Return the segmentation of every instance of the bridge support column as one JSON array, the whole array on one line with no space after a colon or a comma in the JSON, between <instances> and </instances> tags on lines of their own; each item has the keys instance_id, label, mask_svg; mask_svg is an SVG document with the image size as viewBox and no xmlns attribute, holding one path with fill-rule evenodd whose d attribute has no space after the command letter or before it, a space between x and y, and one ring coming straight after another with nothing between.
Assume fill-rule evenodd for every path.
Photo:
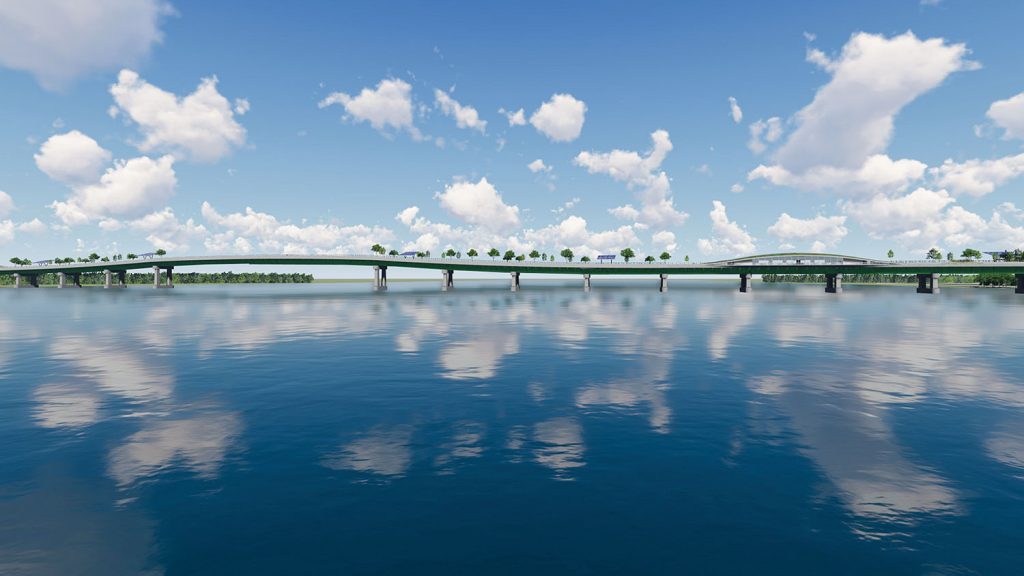
<instances>
[{"instance_id":1,"label":"bridge support column","mask_svg":"<svg viewBox=\"0 0 1024 576\"><path fill-rule=\"evenodd\" d=\"M380 291L387 290L387 278L386 274L387 266L373 266L374 274L374 289Z\"/></svg>"},{"instance_id":2,"label":"bridge support column","mask_svg":"<svg viewBox=\"0 0 1024 576\"><path fill-rule=\"evenodd\" d=\"M38 275L29 275L28 277L29 283L31 287L38 288L39 286L39 279Z\"/></svg>"},{"instance_id":3,"label":"bridge support column","mask_svg":"<svg viewBox=\"0 0 1024 576\"><path fill-rule=\"evenodd\" d=\"M166 268L166 288L174 288L173 279L173 267Z\"/></svg>"},{"instance_id":4,"label":"bridge support column","mask_svg":"<svg viewBox=\"0 0 1024 576\"><path fill-rule=\"evenodd\" d=\"M826 283L825 288L825 293L842 293L842 274L825 274Z\"/></svg>"},{"instance_id":5,"label":"bridge support column","mask_svg":"<svg viewBox=\"0 0 1024 576\"><path fill-rule=\"evenodd\" d=\"M740 274L740 280L739 291L742 293L746 293L752 291L752 283L753 279L751 274Z\"/></svg>"},{"instance_id":6,"label":"bridge support column","mask_svg":"<svg viewBox=\"0 0 1024 576\"><path fill-rule=\"evenodd\" d=\"M123 270L117 272L118 284L118 288L126 288L127 286L126 278L127 272Z\"/></svg>"},{"instance_id":7,"label":"bridge support column","mask_svg":"<svg viewBox=\"0 0 1024 576\"><path fill-rule=\"evenodd\" d=\"M583 286L585 292L589 292L591 289L591 275L589 274L584 274L583 277L584 281Z\"/></svg>"},{"instance_id":8,"label":"bridge support column","mask_svg":"<svg viewBox=\"0 0 1024 576\"><path fill-rule=\"evenodd\" d=\"M660 274L659 277L660 278L659 289L660 292L668 292L668 275L664 274Z\"/></svg>"},{"instance_id":9,"label":"bridge support column","mask_svg":"<svg viewBox=\"0 0 1024 576\"><path fill-rule=\"evenodd\" d=\"M442 270L442 284L441 288L443 292L454 288L453 277L453 270Z\"/></svg>"},{"instance_id":10,"label":"bridge support column","mask_svg":"<svg viewBox=\"0 0 1024 576\"><path fill-rule=\"evenodd\" d=\"M160 288L160 268L157 266L153 266L153 288Z\"/></svg>"},{"instance_id":11,"label":"bridge support column","mask_svg":"<svg viewBox=\"0 0 1024 576\"><path fill-rule=\"evenodd\" d=\"M917 293L936 294L940 292L939 285L939 274L935 273L930 274L917 274L918 282Z\"/></svg>"},{"instance_id":12,"label":"bridge support column","mask_svg":"<svg viewBox=\"0 0 1024 576\"><path fill-rule=\"evenodd\" d=\"M58 272L58 288L65 288L66 284L66 274L63 272Z\"/></svg>"},{"instance_id":13,"label":"bridge support column","mask_svg":"<svg viewBox=\"0 0 1024 576\"><path fill-rule=\"evenodd\" d=\"M103 271L104 277L104 289L108 289L112 288L112 271L108 269Z\"/></svg>"},{"instance_id":14,"label":"bridge support column","mask_svg":"<svg viewBox=\"0 0 1024 576\"><path fill-rule=\"evenodd\" d=\"M1024 294L1024 274L1015 274L1015 293L1020 294Z\"/></svg>"},{"instance_id":15,"label":"bridge support column","mask_svg":"<svg viewBox=\"0 0 1024 576\"><path fill-rule=\"evenodd\" d=\"M73 285L78 288L82 288L81 281L81 273L73 273L72 276L73 281Z\"/></svg>"},{"instance_id":16,"label":"bridge support column","mask_svg":"<svg viewBox=\"0 0 1024 576\"><path fill-rule=\"evenodd\" d=\"M22 286L22 279L21 274L16 273L14 274L15 288L21 288Z\"/></svg>"},{"instance_id":17,"label":"bridge support column","mask_svg":"<svg viewBox=\"0 0 1024 576\"><path fill-rule=\"evenodd\" d=\"M173 267L170 267L162 269L159 266L153 266L153 272L154 276L153 285L154 288L173 288ZM166 271L166 283L162 285L160 276L161 270Z\"/></svg>"},{"instance_id":18,"label":"bridge support column","mask_svg":"<svg viewBox=\"0 0 1024 576\"><path fill-rule=\"evenodd\" d=\"M511 272L511 291L515 292L519 291L520 287L520 272Z\"/></svg>"}]
</instances>

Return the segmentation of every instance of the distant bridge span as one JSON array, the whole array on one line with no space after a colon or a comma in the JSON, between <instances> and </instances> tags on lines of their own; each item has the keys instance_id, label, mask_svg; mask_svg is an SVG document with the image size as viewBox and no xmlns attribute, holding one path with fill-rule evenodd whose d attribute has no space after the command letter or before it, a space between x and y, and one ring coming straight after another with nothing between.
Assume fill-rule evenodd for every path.
<instances>
[{"instance_id":1,"label":"distant bridge span","mask_svg":"<svg viewBox=\"0 0 1024 576\"><path fill-rule=\"evenodd\" d=\"M938 293L937 277L942 274L1010 273L1016 276L1017 293L1024 293L1024 262L885 261L835 254L805 253L783 253L759 255L704 263L622 263L513 261L459 258L413 258L396 256L330 255L258 255L182 257L178 256L99 262L0 267L0 275L15 275L15 286L38 286L38 275L57 273L60 286L78 285L81 273L105 273L105 287L124 287L126 271L148 269L154 272L154 288L173 287L173 269L182 267L216 265L358 266L371 267L374 271L374 287L380 289L387 288L387 268L407 268L441 270L443 289L454 287L454 272L510 273L512 290L518 290L520 274L560 274L581 275L588 290L591 276L655 275L659 277L661 290L667 290L667 278L672 275L739 275L741 292L750 291L752 276L763 274L820 274L826 277L826 292L841 292L843 274L913 274L918 276L918 292Z\"/></svg>"}]
</instances>

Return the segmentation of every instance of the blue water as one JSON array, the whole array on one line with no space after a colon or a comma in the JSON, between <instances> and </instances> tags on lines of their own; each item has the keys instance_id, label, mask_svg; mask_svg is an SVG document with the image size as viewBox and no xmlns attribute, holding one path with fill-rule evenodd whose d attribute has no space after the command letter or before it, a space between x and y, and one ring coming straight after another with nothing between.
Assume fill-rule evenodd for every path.
<instances>
[{"instance_id":1,"label":"blue water","mask_svg":"<svg viewBox=\"0 0 1024 576\"><path fill-rule=\"evenodd\" d=\"M576 285L524 281L523 291L511 294L504 283L460 283L454 292L439 292L437 283L394 283L387 294L372 293L367 284L99 289L0 289L0 574L311 574L315 573L490 574L1020 574L1024 559L1024 299L1008 290L960 288L922 296L909 287L848 287L843 295L825 295L821 286L756 286L752 294L739 294L732 283L673 283L669 293L658 293L655 282L598 282L588 295Z\"/></svg>"}]
</instances>

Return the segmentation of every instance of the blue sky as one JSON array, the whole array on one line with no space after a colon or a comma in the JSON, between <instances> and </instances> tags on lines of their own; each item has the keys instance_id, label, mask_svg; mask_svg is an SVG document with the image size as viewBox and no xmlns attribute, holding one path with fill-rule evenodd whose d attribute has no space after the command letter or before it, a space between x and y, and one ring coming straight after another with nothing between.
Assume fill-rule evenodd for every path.
<instances>
[{"instance_id":1,"label":"blue sky","mask_svg":"<svg viewBox=\"0 0 1024 576\"><path fill-rule=\"evenodd\" d=\"M1018 31L1024 8L1020 2L788 2L781 6L758 2L646 3L579 2L494 4L443 2L322 3L38 0L0 5L0 247L6 255L32 258L163 249L179 254L365 252L374 241L399 249L490 248L595 254L623 249L702 260L786 249L919 257L932 245L946 251L1023 247L1024 92Z\"/></svg>"}]
</instances>

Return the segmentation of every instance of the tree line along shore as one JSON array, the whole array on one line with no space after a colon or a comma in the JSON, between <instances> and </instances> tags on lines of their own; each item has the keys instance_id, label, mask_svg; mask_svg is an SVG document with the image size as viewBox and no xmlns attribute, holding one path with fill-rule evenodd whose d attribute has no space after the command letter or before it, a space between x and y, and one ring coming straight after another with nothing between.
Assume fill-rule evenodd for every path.
<instances>
[{"instance_id":1,"label":"tree line along shore","mask_svg":"<svg viewBox=\"0 0 1024 576\"><path fill-rule=\"evenodd\" d=\"M969 274L961 275L939 275L939 284L975 284L983 286L1015 286L1015 274L1005 273L986 273L973 275ZM874 273L870 274L843 274L843 283L888 284L915 284L919 281L916 274L889 274ZM825 283L826 279L824 274L763 274L762 281L768 283Z\"/></svg>"}]
</instances>

